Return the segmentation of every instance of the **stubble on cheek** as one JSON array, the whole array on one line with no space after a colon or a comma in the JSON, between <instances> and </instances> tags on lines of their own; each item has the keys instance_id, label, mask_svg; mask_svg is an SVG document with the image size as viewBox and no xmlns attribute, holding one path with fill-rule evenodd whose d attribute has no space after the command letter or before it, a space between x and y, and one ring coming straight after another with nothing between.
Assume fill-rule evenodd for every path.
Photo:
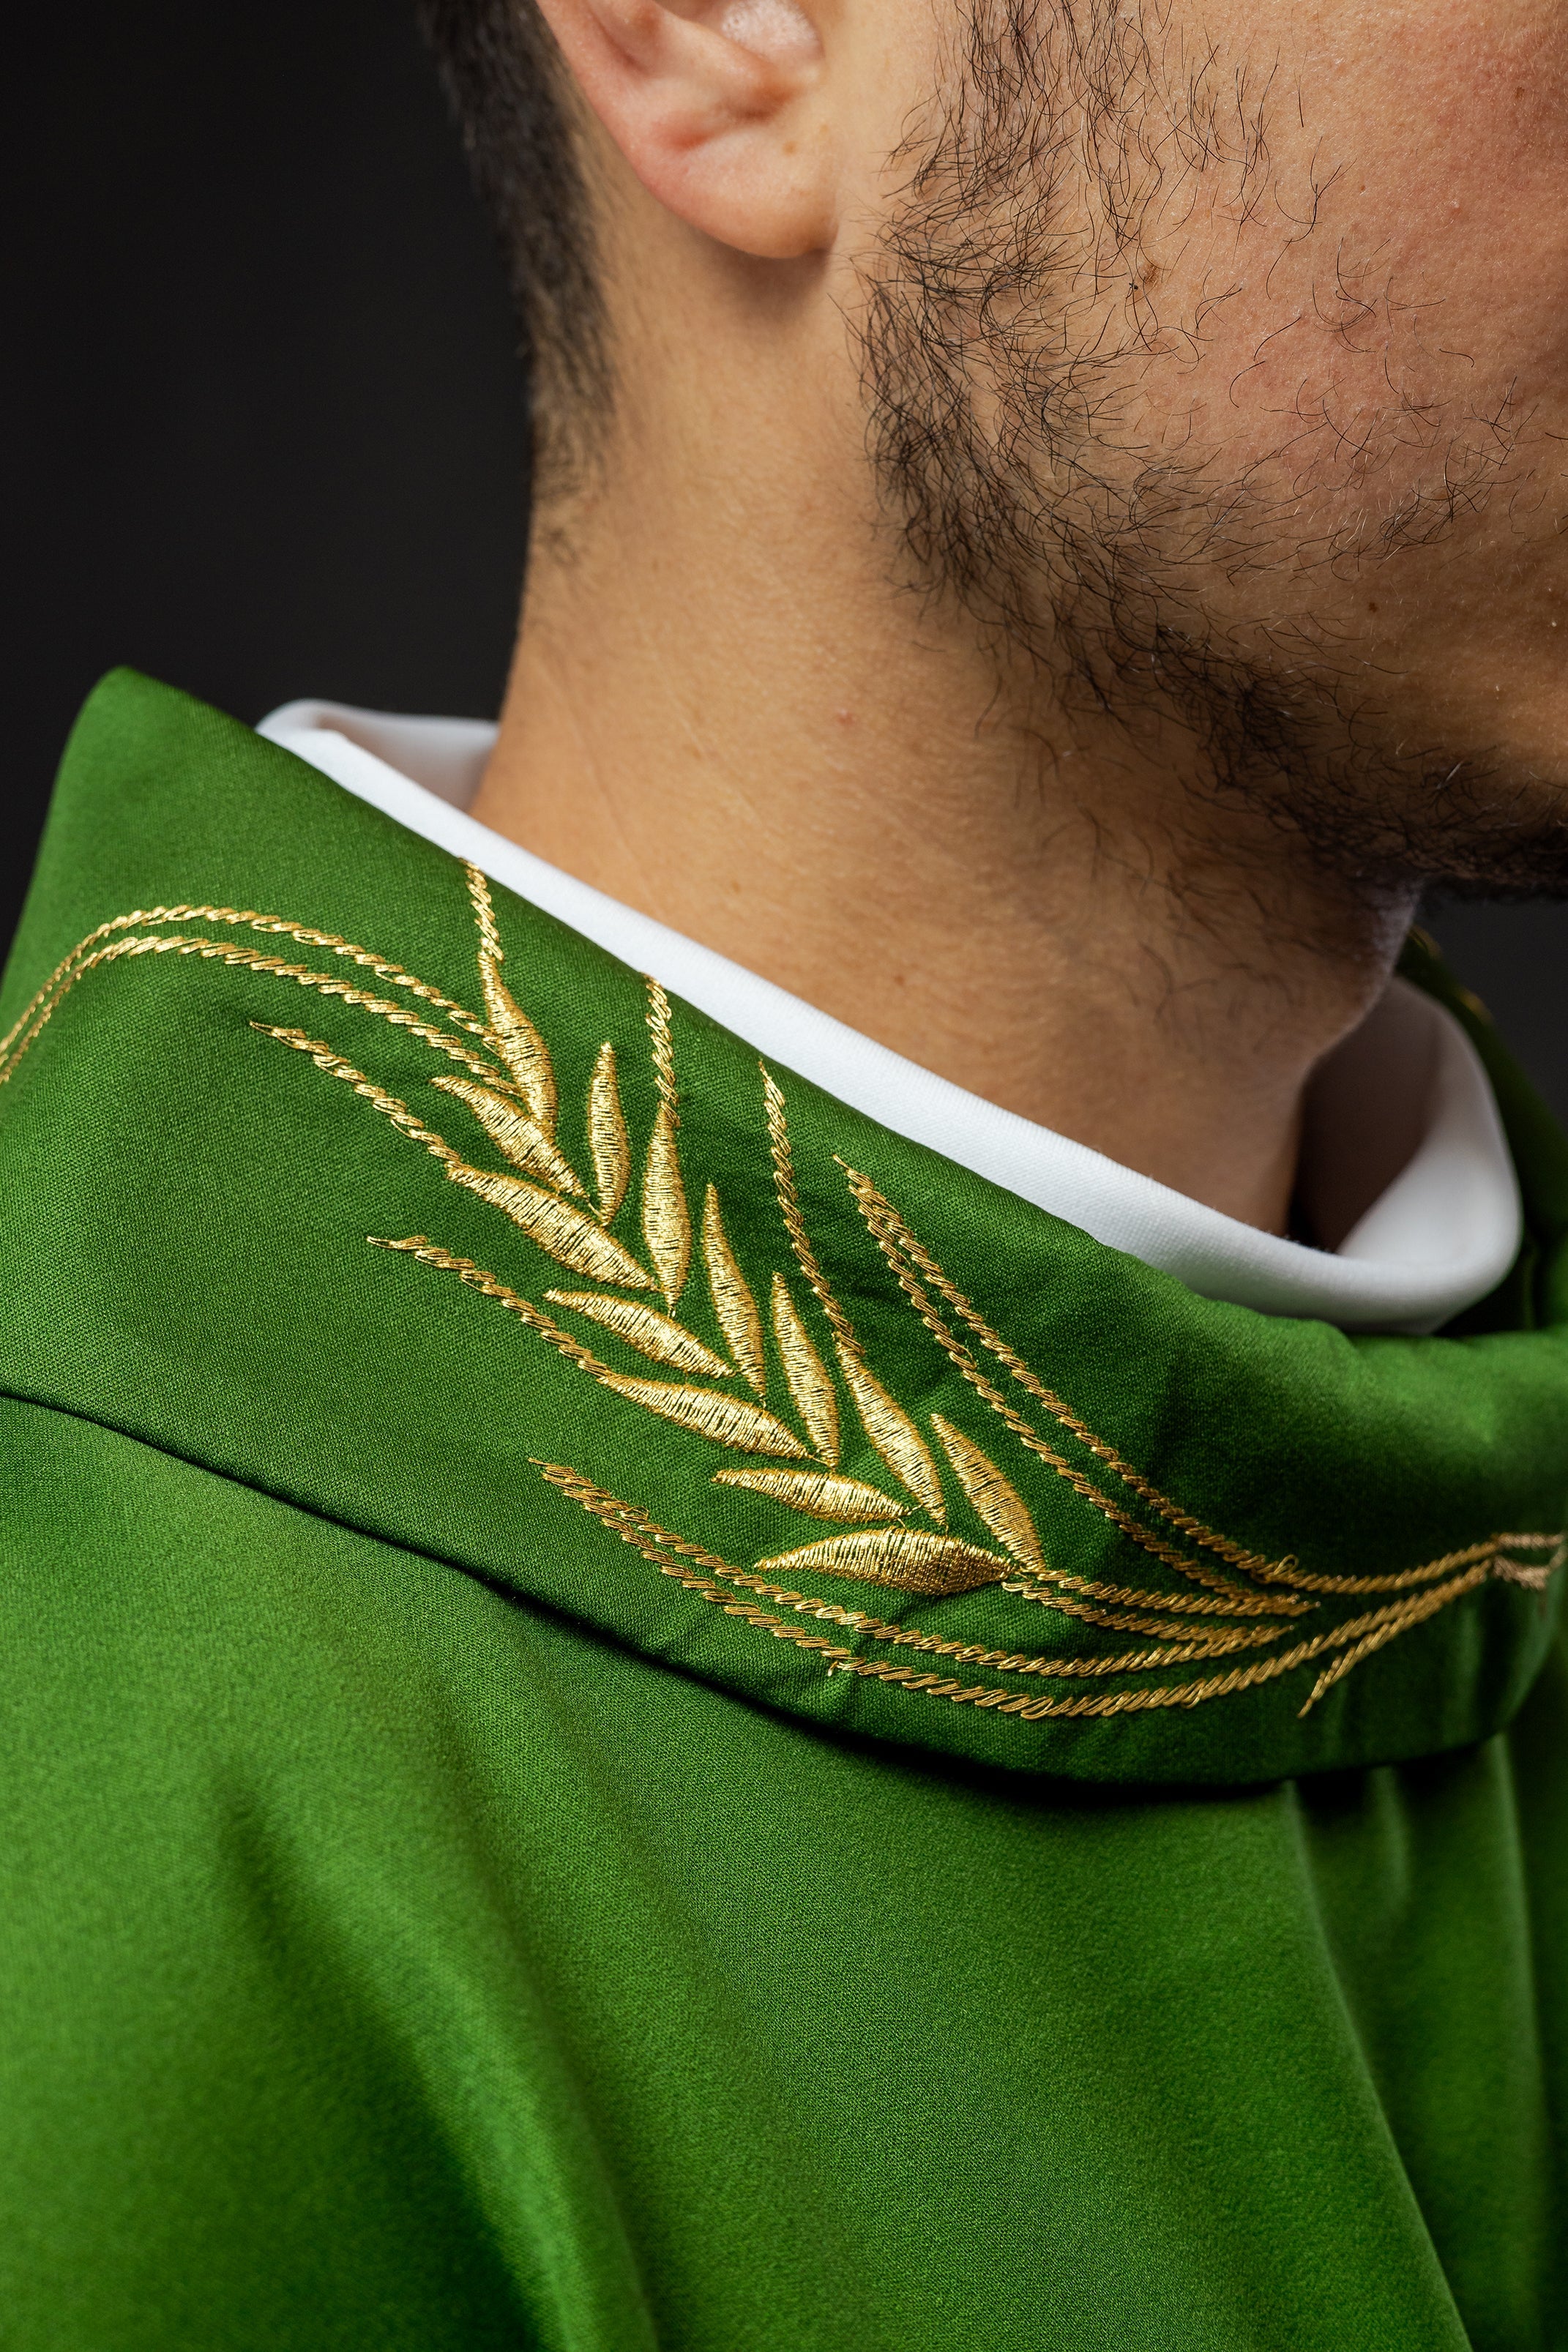
<instances>
[{"instance_id":1,"label":"stubble on cheek","mask_svg":"<svg viewBox=\"0 0 1568 2352\"><path fill-rule=\"evenodd\" d=\"M1483 119L1458 106L1428 47L1419 70L1388 52L1409 96L1402 118L1374 77L1352 89L1317 62L1245 46L1192 50L1172 14L997 3L984 11L933 132L910 145L904 197L868 274L865 342L874 447L918 575L1105 710L1163 699L1205 742L1216 774L1269 777L1346 859L1412 858L1427 773L1488 772L1491 711L1461 712L1422 742L1422 704L1446 673L1443 611L1462 615L1498 579L1556 566L1563 539L1559 424L1563 306L1540 290L1542 273L1568 295L1555 207L1536 202L1503 266L1499 154L1516 145L1520 32L1488 35ZM1511 184L1544 185L1551 158L1514 163Z\"/></svg>"}]
</instances>

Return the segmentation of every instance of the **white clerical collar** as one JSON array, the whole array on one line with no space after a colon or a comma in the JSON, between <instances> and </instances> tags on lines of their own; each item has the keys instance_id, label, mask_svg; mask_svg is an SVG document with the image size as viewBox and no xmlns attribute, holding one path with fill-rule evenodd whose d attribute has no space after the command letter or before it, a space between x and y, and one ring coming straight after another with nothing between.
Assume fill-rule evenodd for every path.
<instances>
[{"instance_id":1,"label":"white clerical collar","mask_svg":"<svg viewBox=\"0 0 1568 2352\"><path fill-rule=\"evenodd\" d=\"M1489 1081L1472 1045L1445 1009L1399 980L1319 1072L1310 1094L1306 1157L1330 1181L1387 1144L1375 1133L1399 1108L1414 1144L1401 1169L1331 1253L1257 1231L929 1072L751 971L558 869L468 815L496 733L488 723L394 716L301 700L271 713L258 730L415 833L465 860L704 1012L756 1048L871 1118L1183 1282L1201 1296L1275 1314L1321 1318L1345 1328L1428 1332L1489 1292L1511 1265L1522 1234L1519 1190Z\"/></svg>"}]
</instances>

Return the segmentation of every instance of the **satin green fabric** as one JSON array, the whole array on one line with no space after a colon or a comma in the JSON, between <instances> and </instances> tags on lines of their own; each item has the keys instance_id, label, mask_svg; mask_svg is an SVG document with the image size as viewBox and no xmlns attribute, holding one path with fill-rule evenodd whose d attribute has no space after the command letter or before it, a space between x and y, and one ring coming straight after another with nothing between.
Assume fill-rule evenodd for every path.
<instances>
[{"instance_id":1,"label":"satin green fabric","mask_svg":"<svg viewBox=\"0 0 1568 2352\"><path fill-rule=\"evenodd\" d=\"M1058 1591L1300 1605L1280 1640L1388 1605L1388 1591L1322 1597L1289 1576L1386 1580L1480 1548L1480 1580L1303 1702L1347 1643L1247 1687L1139 1711L1024 1716L963 1694L1132 1694L1268 1660L1279 1641L1205 1657L1027 1599L1020 1564L947 1598L771 1562L834 1528L713 1473L760 1458L643 1404L626 1381L683 1379L545 1294L614 1286L563 1267L407 1130L439 1134L491 1173L510 1165L437 1076L466 1075L448 1050L301 973L346 983L483 1059L494 1050L390 972L474 1008L476 927L460 868L221 716L125 674L100 688L75 736L0 1014L8 1024L75 944L113 919L0 1087L0 1587L8 1698L0 1923L0 2342L51 2352L174 2347L1530 2347L1568 2345L1561 2258L1568 1738L1555 1585L1516 1581L1552 1553L1484 1547L1563 1528L1568 1465L1563 1251L1568 1155L1480 1021L1527 1198L1528 1246L1499 1295L1436 1340L1360 1339L1209 1304L774 1072L820 1280L941 1479L943 1539L1002 1558L1008 1512L976 1503L940 1432L956 1428L1002 1472ZM679 1004L670 1029L693 1269L658 1306L719 1358L727 1336L703 1267L706 1183L753 1296L781 1272L839 1394L841 1475L895 1496L901 1441L857 1395L790 1239L755 1055ZM582 1111L608 1038L637 1163L658 1121L658 1073L637 978L497 890L505 981L549 1045L563 1150L589 1182ZM1066 1470L1024 1445L920 1316L857 1206L841 1162L866 1174L984 1321L1103 1450L1016 1389ZM487 1271L621 1381L608 1385L492 1295L367 1238L429 1241ZM1106 1452L1234 1549L1205 1549L1108 1465ZM765 1409L805 1426L768 1336ZM637 1180L608 1230L647 1262ZM917 1626L972 1656L900 1649L887 1626ZM608 1526L538 1465L617 1500ZM1133 1639L1163 1662L1100 1675ZM1064 1674L975 1663L1031 1650Z\"/></svg>"}]
</instances>

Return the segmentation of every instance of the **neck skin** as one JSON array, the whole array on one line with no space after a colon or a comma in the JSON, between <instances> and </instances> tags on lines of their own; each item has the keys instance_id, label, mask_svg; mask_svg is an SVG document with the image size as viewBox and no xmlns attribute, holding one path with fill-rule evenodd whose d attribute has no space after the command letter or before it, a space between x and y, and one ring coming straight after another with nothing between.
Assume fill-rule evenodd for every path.
<instances>
[{"instance_id":1,"label":"neck skin","mask_svg":"<svg viewBox=\"0 0 1568 2352\"><path fill-rule=\"evenodd\" d=\"M1182 782L1181 754L1135 756L1124 737L1005 690L967 619L926 606L891 583L895 554L872 499L854 376L805 264L791 287L712 249L679 254L681 338L640 327L638 383L622 387L612 441L594 489L551 511L537 529L522 630L496 749L473 814L565 870L736 961L934 1072L1240 1220L1285 1232L1296 1173L1305 1082L1383 989L1411 908L1358 906L1331 892L1263 819L1209 814Z\"/></svg>"}]
</instances>

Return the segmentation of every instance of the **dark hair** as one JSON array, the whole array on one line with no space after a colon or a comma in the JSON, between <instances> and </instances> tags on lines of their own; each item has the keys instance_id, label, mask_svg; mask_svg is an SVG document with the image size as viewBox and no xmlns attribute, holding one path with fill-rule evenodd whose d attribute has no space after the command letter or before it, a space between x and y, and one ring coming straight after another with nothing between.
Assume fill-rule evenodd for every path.
<instances>
[{"instance_id":1,"label":"dark hair","mask_svg":"<svg viewBox=\"0 0 1568 2352\"><path fill-rule=\"evenodd\" d=\"M567 76L552 35L531 0L416 0L417 16L461 131L474 181L501 242L530 369L535 497L575 478L591 446L593 423L607 404L610 378L590 202L571 123Z\"/></svg>"}]
</instances>

